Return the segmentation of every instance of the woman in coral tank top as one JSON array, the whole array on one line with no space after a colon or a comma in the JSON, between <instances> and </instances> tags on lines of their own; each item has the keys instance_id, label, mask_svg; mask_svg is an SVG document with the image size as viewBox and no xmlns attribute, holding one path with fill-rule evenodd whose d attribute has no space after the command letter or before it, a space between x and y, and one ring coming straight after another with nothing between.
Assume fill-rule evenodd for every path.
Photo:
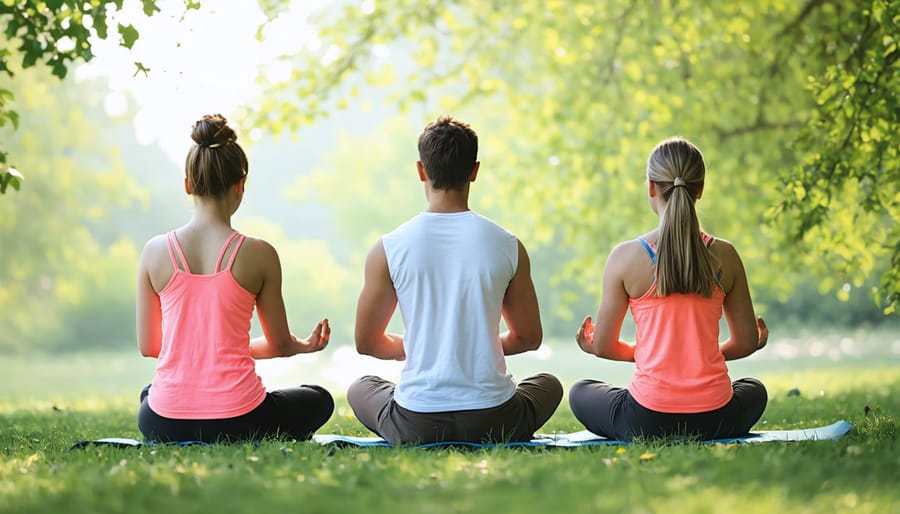
<instances>
[{"instance_id":1,"label":"woman in coral tank top","mask_svg":"<svg viewBox=\"0 0 900 514\"><path fill-rule=\"evenodd\" d=\"M581 350L609 360L634 361L636 369L628 388L615 387L597 380L581 380L570 389L570 404L574 415L592 432L611 438L627 440L637 437L691 436L706 439L745 435L760 418L768 401L764 384L750 377L731 382L725 361L745 357L764 347L769 333L763 319L755 314L741 257L730 242L702 233L694 204L702 196L706 169L701 151L686 139L672 138L660 142L650 154L647 166L649 202L660 221L658 227L638 238L618 244L609 255L603 275L602 297L595 323L588 315L575 335ZM620 330L629 307L637 329L634 345L620 340ZM719 322L724 311L731 337L719 342Z\"/></svg>"},{"instance_id":2,"label":"woman in coral tank top","mask_svg":"<svg viewBox=\"0 0 900 514\"><path fill-rule=\"evenodd\" d=\"M307 385L267 392L255 370L255 360L321 351L327 345L331 330L327 318L318 322L306 340L297 337L289 330L282 293L282 272L277 252L267 241L242 235L231 227L231 217L242 202L248 169L247 159L233 130L222 115L207 115L194 124L191 136L194 142L186 158L185 191L194 198L194 213L187 225L149 239L142 252L137 287L137 340L142 355L158 359L154 382L142 391L138 422L142 434L150 441L198 441L247 440L285 436L300 440L307 439L332 416L334 404L330 393L319 386ZM264 335L251 340L249 333L255 308Z\"/></svg>"}]
</instances>

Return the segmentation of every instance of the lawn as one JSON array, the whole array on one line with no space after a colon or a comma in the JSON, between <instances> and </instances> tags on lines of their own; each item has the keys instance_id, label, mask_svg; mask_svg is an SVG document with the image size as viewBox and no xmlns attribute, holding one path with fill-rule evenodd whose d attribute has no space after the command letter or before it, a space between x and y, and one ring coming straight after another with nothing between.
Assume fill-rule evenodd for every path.
<instances>
[{"instance_id":1,"label":"lawn","mask_svg":"<svg viewBox=\"0 0 900 514\"><path fill-rule=\"evenodd\" d=\"M428 513L474 512L507 513L723 513L840 512L879 513L900 512L900 455L897 444L897 414L900 407L900 368L889 361L866 367L836 367L761 375L770 392L770 403L757 429L785 429L827 424L843 418L855 427L838 442L771 443L760 445L723 445L647 442L621 447L460 450L456 449L345 448L323 447L311 442L282 441L206 447L169 447L68 449L76 440L114 436L140 438L135 426L136 394L88 393L45 400L34 394L9 393L0 402L0 513L235 513L239 512ZM339 397L335 416L320 432L369 435L352 417L344 399ZM569 432L581 429L564 403L543 432Z\"/></svg>"}]
</instances>

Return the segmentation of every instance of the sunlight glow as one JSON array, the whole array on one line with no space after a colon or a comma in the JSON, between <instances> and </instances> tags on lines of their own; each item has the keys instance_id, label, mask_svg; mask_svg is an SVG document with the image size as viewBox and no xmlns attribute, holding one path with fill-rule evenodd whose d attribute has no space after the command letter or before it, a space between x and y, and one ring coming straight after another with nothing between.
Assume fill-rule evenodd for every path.
<instances>
[{"instance_id":1,"label":"sunlight glow","mask_svg":"<svg viewBox=\"0 0 900 514\"><path fill-rule=\"evenodd\" d=\"M381 44L377 44L372 46L372 54L379 58L385 58L390 57L391 53L390 49L387 45Z\"/></svg>"},{"instance_id":2,"label":"sunlight glow","mask_svg":"<svg viewBox=\"0 0 900 514\"><path fill-rule=\"evenodd\" d=\"M344 52L342 48L336 45L331 45L326 51L321 60L322 65L326 66L332 63L342 56Z\"/></svg>"},{"instance_id":3,"label":"sunlight glow","mask_svg":"<svg viewBox=\"0 0 900 514\"><path fill-rule=\"evenodd\" d=\"M125 94L114 91L106 95L104 106L105 112L112 117L118 117L126 114L128 107L128 100Z\"/></svg>"},{"instance_id":4,"label":"sunlight glow","mask_svg":"<svg viewBox=\"0 0 900 514\"><path fill-rule=\"evenodd\" d=\"M72 39L67 36L64 36L58 40L55 46L58 51L63 52L68 52L75 49L75 43Z\"/></svg>"},{"instance_id":5,"label":"sunlight glow","mask_svg":"<svg viewBox=\"0 0 900 514\"><path fill-rule=\"evenodd\" d=\"M230 118L241 108L246 106L262 93L258 78L275 83L289 80L293 67L282 57L321 44L307 18L311 12L325 4L328 0L312 0L292 3L289 9L263 28L263 41L257 40L257 28L267 20L254 0L234 0L223 6L185 12L183 0L160 0L160 12L149 18L142 16L140 2L125 3L123 10L108 21L110 28L117 23L133 24L141 34L132 51L119 46L116 38L92 41L95 59L75 70L76 80L87 80L99 77L108 80L110 92L105 104L109 114L127 114L128 98L132 98L133 118L138 141L144 144L158 144L174 163L180 163L190 144L188 136L191 124L204 113L220 113ZM149 75L135 74L137 61L150 69Z\"/></svg>"}]
</instances>

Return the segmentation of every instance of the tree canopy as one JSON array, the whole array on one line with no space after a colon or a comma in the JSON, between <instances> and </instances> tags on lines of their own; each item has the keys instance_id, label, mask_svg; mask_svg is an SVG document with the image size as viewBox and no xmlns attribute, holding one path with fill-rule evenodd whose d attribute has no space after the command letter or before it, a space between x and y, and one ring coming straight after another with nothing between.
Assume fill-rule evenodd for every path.
<instances>
[{"instance_id":1,"label":"tree canopy","mask_svg":"<svg viewBox=\"0 0 900 514\"><path fill-rule=\"evenodd\" d=\"M116 22L116 14L124 8L125 0L7 0L0 3L0 22L3 26L2 40L5 44L0 49L0 76L14 77L17 69L24 70L40 64L48 67L53 75L60 79L66 78L70 65L80 62L90 62L93 58L93 40L118 37L119 45L131 49L140 34L133 24ZM23 176L16 170L5 146L0 142L0 194L4 194L9 186L19 190ZM19 123L19 113L14 107L16 97L8 87L0 87L0 128L8 125L17 130ZM150 16L159 11L156 0L141 0L143 15ZM199 8L199 3L189 0L184 0L185 10ZM135 73L150 71L141 63L135 62Z\"/></svg>"},{"instance_id":2,"label":"tree canopy","mask_svg":"<svg viewBox=\"0 0 900 514\"><path fill-rule=\"evenodd\" d=\"M471 2L427 0L330 3L316 15L319 45L283 57L294 69L291 79L272 83L263 75L264 94L245 110L241 127L252 125L275 134L298 131L341 109L365 111L375 97L406 113L406 125L384 125L386 133L364 145L352 139L343 140L330 166L297 183L299 192L310 184L347 240L373 239L402 217L397 199L419 198L421 192L390 172L415 157L413 135L432 117L449 112L473 123L480 136L482 168L472 203L516 231L532 253L536 276L561 309L598 293L602 261L614 243L650 229L657 221L646 205L644 160L657 140L676 134L690 138L704 150L709 170L703 199L698 204L704 229L734 242L744 258L754 291L785 300L814 276L820 290L845 298L871 288L876 303L892 313L900 301L900 173L897 154L900 80L896 29L900 8L892 1L768 0L752 3L663 0L627 3L574 1ZM47 123L94 130L74 113L47 112L28 92L55 91L45 80L65 77L71 64L92 59L92 38L117 38L128 49L139 35L134 26L116 21L125 1L0 1L5 44L0 51L0 75L15 77L15 86L0 86L0 129L25 127L0 144L0 193L19 188L22 178L12 164L46 183L6 206L3 270L7 285L0 293L0 304L17 307L21 321L30 319L46 305L41 298L52 294L62 317L101 307L83 303L84 283L68 288L65 273L76 270L88 283L102 278L71 264L64 252L79 247L124 275L135 249L62 223L53 209L66 209L68 221L89 219L104 209L88 206L92 188L109 180L83 175L68 155L38 159L26 116L45 116ZM88 152L103 152L72 130L47 135ZM259 0L272 21L292 7L284 0ZM361 150L379 158L381 166L360 166ZM143 15L153 15L157 1L141 0ZM100 287L109 297L126 298L114 285ZM41 256L31 263L11 255ZM86 196L76 201L70 194L83 189ZM199 3L185 0L185 9L199 8ZM66 235L64 246L48 237ZM20 302L36 290L33 303ZM30 76L32 66L47 69ZM148 70L135 62L136 73Z\"/></svg>"},{"instance_id":3,"label":"tree canopy","mask_svg":"<svg viewBox=\"0 0 900 514\"><path fill-rule=\"evenodd\" d=\"M900 110L900 66L896 26L900 20L900 5L886 0L830 0L737 2L660 0L652 2L604 3L577 1L472 2L437 0L384 0L322 9L315 21L321 46L283 57L295 65L291 80L268 83L265 96L245 114L256 126L277 132L293 130L339 108L359 108L359 92L378 89L393 104L434 115L449 112L474 123L492 159L482 172L499 175L496 194L505 207L515 211L528 241L570 248L563 270L569 277L594 276L612 244L654 224L644 199L644 161L654 143L675 133L693 140L704 152L709 170L704 198L698 204L704 229L733 241L744 256L753 286L769 288L786 297L797 283L814 273L822 290L846 296L875 273L883 277L874 300L892 313L900 301L900 171L897 147ZM287 9L287 2L262 2L273 20Z\"/></svg>"}]
</instances>

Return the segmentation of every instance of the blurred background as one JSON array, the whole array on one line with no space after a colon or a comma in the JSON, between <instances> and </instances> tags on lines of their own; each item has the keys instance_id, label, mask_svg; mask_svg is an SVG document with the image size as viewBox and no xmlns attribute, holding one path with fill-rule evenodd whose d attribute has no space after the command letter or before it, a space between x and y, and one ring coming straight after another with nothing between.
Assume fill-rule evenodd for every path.
<instances>
[{"instance_id":1,"label":"blurred background","mask_svg":"<svg viewBox=\"0 0 900 514\"><path fill-rule=\"evenodd\" d=\"M416 139L425 123L444 113L470 122L479 135L481 171L472 191L471 206L516 233L530 252L546 339L540 351L508 359L514 376L550 370L570 381L590 376L625 382L632 368L582 355L572 340L581 318L596 311L605 256L616 243L651 230L657 221L646 201L644 162L656 141L677 134L696 142L707 159L707 185L698 207L703 229L733 242L744 258L757 312L766 318L772 333L768 349L732 366L733 374L765 374L827 366L900 366L900 317L895 313L898 235L897 78L896 5L873 0L846 7L842 2L605 2L275 1L183 2L118 2L106 13L109 37L91 36L85 53L61 75L54 67L22 58L30 52L8 17L0 79L0 114L14 108L17 123L0 123L4 169L13 166L24 178L0 198L0 397L64 397L91 393L135 395L152 378L154 361L139 356L134 335L134 295L138 256L146 239L187 222L193 206L181 183L192 123L206 113L223 113L236 128L251 162L245 200L233 221L237 230L269 240L279 250L284 272L284 293L292 330L303 337L322 316L332 320L333 342L324 353L258 363L268 386L318 382L340 390L364 372L398 377L399 365L356 356L351 337L365 254L380 236L423 209L426 201L416 174ZM17 2L67 27L97 28L98 21L74 11L69 2ZM39 47L44 56L84 45L64 35ZM399 312L391 325L402 331Z\"/></svg>"}]
</instances>

